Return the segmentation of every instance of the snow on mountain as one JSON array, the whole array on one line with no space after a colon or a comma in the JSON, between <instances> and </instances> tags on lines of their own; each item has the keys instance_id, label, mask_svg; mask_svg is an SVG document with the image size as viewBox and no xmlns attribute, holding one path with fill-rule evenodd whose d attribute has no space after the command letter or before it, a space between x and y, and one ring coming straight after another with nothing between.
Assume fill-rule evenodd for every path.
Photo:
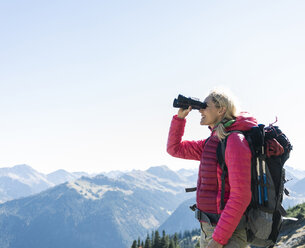
<instances>
[{"instance_id":1,"label":"snow on mountain","mask_svg":"<svg viewBox=\"0 0 305 248\"><path fill-rule=\"evenodd\" d=\"M288 166L285 165L285 167L286 171L287 171L294 177L300 180L301 179L305 177L305 170L296 169L292 167Z\"/></svg>"},{"instance_id":2,"label":"snow on mountain","mask_svg":"<svg viewBox=\"0 0 305 248\"><path fill-rule=\"evenodd\" d=\"M20 182L29 186L35 186L43 184L50 186L54 186L54 184L49 182L46 178L44 174L40 173L33 169L29 166L24 164L20 165L17 165L11 168L0 168L0 178L3 177L7 177L13 179L11 180L16 180Z\"/></svg>"},{"instance_id":3,"label":"snow on mountain","mask_svg":"<svg viewBox=\"0 0 305 248\"><path fill-rule=\"evenodd\" d=\"M121 176L120 179L124 180L127 183L133 182L136 187L144 189L150 189L156 191L168 192L174 194L185 193L184 189L194 182L190 182L187 178L181 177L175 172L170 170L165 166L158 167L152 167L146 171L134 170Z\"/></svg>"},{"instance_id":4,"label":"snow on mountain","mask_svg":"<svg viewBox=\"0 0 305 248\"><path fill-rule=\"evenodd\" d=\"M84 172L73 172L71 173L66 171L62 169L58 170L46 175L47 180L55 185L60 184L66 182L72 181L83 176L89 176L89 174Z\"/></svg>"},{"instance_id":5,"label":"snow on mountain","mask_svg":"<svg viewBox=\"0 0 305 248\"><path fill-rule=\"evenodd\" d=\"M110 178L114 178L114 179L119 177L125 173L127 173L127 171L123 172L124 171L115 170L113 171L100 173Z\"/></svg>"},{"instance_id":6,"label":"snow on mountain","mask_svg":"<svg viewBox=\"0 0 305 248\"><path fill-rule=\"evenodd\" d=\"M55 185L55 184L47 180L44 174L38 172L27 165L17 165L11 168L0 168L0 202L4 202L9 200L18 198L26 196L40 192L46 189Z\"/></svg>"},{"instance_id":7,"label":"snow on mountain","mask_svg":"<svg viewBox=\"0 0 305 248\"><path fill-rule=\"evenodd\" d=\"M159 178L168 179L174 182L178 182L182 179L180 175L174 171L170 170L168 167L163 165L164 166L160 166L150 167L147 171L147 172L153 175L154 175Z\"/></svg>"},{"instance_id":8,"label":"snow on mountain","mask_svg":"<svg viewBox=\"0 0 305 248\"><path fill-rule=\"evenodd\" d=\"M89 175L83 172L79 172L71 173L63 170L59 170L52 173L46 175L35 170L29 166L24 164L20 164L12 167L0 168L0 203L11 200L35 194L61 183L74 180L84 175Z\"/></svg>"},{"instance_id":9,"label":"snow on mountain","mask_svg":"<svg viewBox=\"0 0 305 248\"><path fill-rule=\"evenodd\" d=\"M133 191L129 190L120 189L119 187L112 187L108 185L97 185L91 182L84 179L79 179L81 180L73 181L68 183L67 186L68 187L73 189L85 198L88 199L95 200L102 199L104 194L108 192L114 191L121 192L126 195L134 194L133 193Z\"/></svg>"}]
</instances>

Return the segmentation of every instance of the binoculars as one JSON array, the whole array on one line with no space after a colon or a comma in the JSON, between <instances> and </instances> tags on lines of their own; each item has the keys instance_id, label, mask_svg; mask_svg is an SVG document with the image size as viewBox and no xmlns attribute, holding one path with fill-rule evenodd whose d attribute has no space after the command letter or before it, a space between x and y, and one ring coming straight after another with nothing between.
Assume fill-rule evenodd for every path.
<instances>
[{"instance_id":1,"label":"binoculars","mask_svg":"<svg viewBox=\"0 0 305 248\"><path fill-rule=\"evenodd\" d=\"M175 98L173 103L173 107L177 108L181 108L186 109L190 106L193 108L191 109L205 109L207 106L206 102L202 102L197 99L189 97L188 98L180 94L179 94L177 98Z\"/></svg>"}]
</instances>

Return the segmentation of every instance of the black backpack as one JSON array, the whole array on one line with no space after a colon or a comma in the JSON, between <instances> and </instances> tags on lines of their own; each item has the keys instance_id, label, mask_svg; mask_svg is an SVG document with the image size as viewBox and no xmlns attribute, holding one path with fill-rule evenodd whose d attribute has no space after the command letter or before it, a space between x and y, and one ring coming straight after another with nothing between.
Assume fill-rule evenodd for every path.
<instances>
[{"instance_id":1,"label":"black backpack","mask_svg":"<svg viewBox=\"0 0 305 248\"><path fill-rule=\"evenodd\" d=\"M225 152L227 139L231 133L236 132L242 133L248 142L252 153L251 170L251 181L252 199L245 213L245 222L247 234L247 241L251 244L260 247L273 247L278 237L282 223L282 216L287 215L282 205L283 197L283 193L290 193L284 188L285 178L285 173L284 164L289 157L292 146L283 132L276 126L270 125L266 127L263 125L259 125L246 132L236 131L231 131L227 137L219 143L217 150L217 155L218 161L222 169L221 209L225 207L224 198L225 177L227 173L227 167L225 163Z\"/></svg>"}]
</instances>

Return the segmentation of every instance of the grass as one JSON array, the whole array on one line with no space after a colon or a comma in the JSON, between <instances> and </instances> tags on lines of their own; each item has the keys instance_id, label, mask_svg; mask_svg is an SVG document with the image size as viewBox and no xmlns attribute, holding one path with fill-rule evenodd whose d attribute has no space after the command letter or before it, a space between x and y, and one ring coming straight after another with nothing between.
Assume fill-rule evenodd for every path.
<instances>
[{"instance_id":1,"label":"grass","mask_svg":"<svg viewBox=\"0 0 305 248\"><path fill-rule=\"evenodd\" d=\"M287 212L287 216L290 217L294 217L299 219L300 220L305 218L305 203L301 203L303 204L300 204L294 207L288 209Z\"/></svg>"}]
</instances>

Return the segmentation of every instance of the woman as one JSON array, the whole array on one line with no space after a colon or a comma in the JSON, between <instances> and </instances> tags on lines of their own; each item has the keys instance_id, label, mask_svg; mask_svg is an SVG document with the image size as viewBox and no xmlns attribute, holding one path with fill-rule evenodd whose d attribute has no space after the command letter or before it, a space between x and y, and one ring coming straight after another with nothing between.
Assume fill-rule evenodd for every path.
<instances>
[{"instance_id":1,"label":"woman","mask_svg":"<svg viewBox=\"0 0 305 248\"><path fill-rule=\"evenodd\" d=\"M246 229L237 227L251 199L251 152L248 143L242 134L237 132L232 132L229 136L229 132L235 130L244 131L248 130L257 125L257 120L245 113L237 115L235 104L226 94L216 91L212 91L206 98L207 108L198 110L202 117L200 123L202 125L206 125L211 129L211 134L208 139L197 141L182 141L186 119L185 119L191 110L191 106L187 109L179 109L178 114L173 117L169 133L167 148L168 153L175 157L186 159L199 160L200 162L197 186L196 204L198 209L205 216L220 215L218 222L214 224L212 218L204 219L200 219L201 227L202 230L201 235L200 247L210 248L219 247L246 247ZM217 160L216 150L220 140L225 138L228 135L225 157L228 172L225 181L225 206L223 210L220 209L221 195L221 177L222 171Z\"/></svg>"}]
</instances>

